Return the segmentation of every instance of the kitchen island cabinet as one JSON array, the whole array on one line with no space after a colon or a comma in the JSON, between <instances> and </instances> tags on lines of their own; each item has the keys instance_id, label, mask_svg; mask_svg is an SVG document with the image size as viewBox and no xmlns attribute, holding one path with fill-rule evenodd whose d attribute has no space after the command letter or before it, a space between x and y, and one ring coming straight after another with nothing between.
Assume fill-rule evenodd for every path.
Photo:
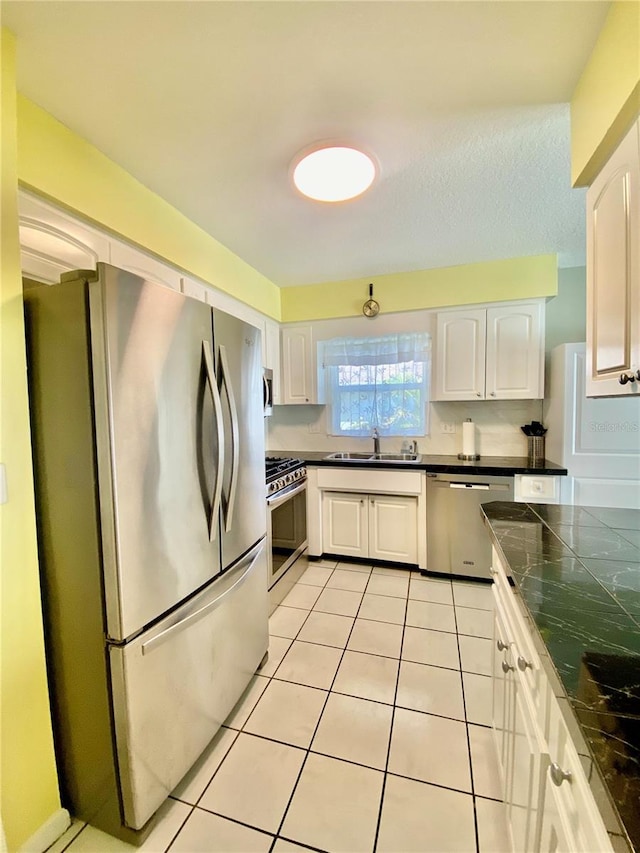
<instances>
[{"instance_id":1,"label":"kitchen island cabinet","mask_svg":"<svg viewBox=\"0 0 640 853\"><path fill-rule=\"evenodd\" d=\"M482 510L493 546L492 565L495 610L493 658L493 725L503 779L503 791L516 850L584 852L640 849L640 694L636 682L640 664L640 549L637 538L640 527L640 511L496 502L483 505Z\"/></svg>"}]
</instances>

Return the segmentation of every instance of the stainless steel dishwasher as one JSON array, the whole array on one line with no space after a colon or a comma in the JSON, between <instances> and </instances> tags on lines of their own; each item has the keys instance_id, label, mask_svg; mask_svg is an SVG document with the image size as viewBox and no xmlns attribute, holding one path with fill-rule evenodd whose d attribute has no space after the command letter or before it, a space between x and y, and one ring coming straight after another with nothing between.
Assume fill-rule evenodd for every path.
<instances>
[{"instance_id":1,"label":"stainless steel dishwasher","mask_svg":"<svg viewBox=\"0 0 640 853\"><path fill-rule=\"evenodd\" d=\"M481 517L480 504L492 501L513 501L513 477L452 474L439 474L427 473L427 573L442 573L490 580L491 549L489 537Z\"/></svg>"}]
</instances>

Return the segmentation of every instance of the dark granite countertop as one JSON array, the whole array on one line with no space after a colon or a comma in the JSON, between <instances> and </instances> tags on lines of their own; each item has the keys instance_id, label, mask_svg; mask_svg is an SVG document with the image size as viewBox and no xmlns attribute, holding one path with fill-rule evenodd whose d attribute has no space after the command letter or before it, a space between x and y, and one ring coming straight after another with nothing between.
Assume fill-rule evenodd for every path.
<instances>
[{"instance_id":1,"label":"dark granite countertop","mask_svg":"<svg viewBox=\"0 0 640 853\"><path fill-rule=\"evenodd\" d=\"M636 850L640 850L640 510L493 502L481 507L492 541L512 575L515 593L529 622L545 668L550 670L551 680L570 728L582 736L583 750L587 751L596 771L589 780L610 832L617 831L606 818L609 798L615 806L618 830ZM599 797L597 787L603 782L609 797Z\"/></svg>"},{"instance_id":2,"label":"dark granite countertop","mask_svg":"<svg viewBox=\"0 0 640 853\"><path fill-rule=\"evenodd\" d=\"M525 457L508 457L486 456L474 461L463 461L452 455L434 455L422 454L420 461L414 463L380 462L368 462L364 460L332 460L325 458L334 451L307 451L293 450L291 451L268 451L266 456L279 458L292 457L303 459L307 464L317 466L338 467L397 468L415 470L424 470L435 473L463 474L493 476L512 476L516 474L559 475L567 475L567 469L548 460L533 464Z\"/></svg>"}]
</instances>

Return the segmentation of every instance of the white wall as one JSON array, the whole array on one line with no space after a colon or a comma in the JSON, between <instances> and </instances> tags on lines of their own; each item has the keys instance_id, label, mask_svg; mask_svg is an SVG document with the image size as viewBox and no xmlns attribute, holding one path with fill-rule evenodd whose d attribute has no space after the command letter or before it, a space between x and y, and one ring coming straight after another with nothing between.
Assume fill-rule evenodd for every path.
<instances>
[{"instance_id":1,"label":"white wall","mask_svg":"<svg viewBox=\"0 0 640 853\"><path fill-rule=\"evenodd\" d=\"M469 402L435 402L430 404L430 435L418 439L419 452L426 454L456 454L462 450L461 422L470 416L477 425L477 452L485 456L527 456L527 441L520 429L520 425L542 418L542 401L473 401ZM290 452L310 450L324 451L369 449L370 439L328 436L326 429L325 407L308 405L275 406L273 416L268 418L266 442L268 450ZM381 334L403 331L426 331L433 333L435 325L435 311L414 311L379 316L372 320L364 317L312 322L315 341L350 335ZM387 438L381 439L383 452L399 451L402 441L401 437ZM456 433L447 435L440 430L442 422L455 424Z\"/></svg>"}]
</instances>

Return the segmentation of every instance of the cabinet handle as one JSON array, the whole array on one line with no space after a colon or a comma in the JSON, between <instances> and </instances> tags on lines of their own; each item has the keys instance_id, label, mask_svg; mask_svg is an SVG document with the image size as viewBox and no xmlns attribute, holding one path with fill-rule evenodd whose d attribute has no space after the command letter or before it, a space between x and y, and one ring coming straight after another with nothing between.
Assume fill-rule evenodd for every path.
<instances>
[{"instance_id":1,"label":"cabinet handle","mask_svg":"<svg viewBox=\"0 0 640 853\"><path fill-rule=\"evenodd\" d=\"M476 394L477 397L482 397L481 392L477 391Z\"/></svg>"},{"instance_id":2,"label":"cabinet handle","mask_svg":"<svg viewBox=\"0 0 640 853\"><path fill-rule=\"evenodd\" d=\"M571 771L565 771L556 763L552 763L550 766L550 775L553 782L556 786L561 786L564 781L572 782L572 775Z\"/></svg>"},{"instance_id":3,"label":"cabinet handle","mask_svg":"<svg viewBox=\"0 0 640 853\"><path fill-rule=\"evenodd\" d=\"M499 651L504 651L508 649L508 644L504 643L502 640L498 639L496 644Z\"/></svg>"},{"instance_id":4,"label":"cabinet handle","mask_svg":"<svg viewBox=\"0 0 640 853\"><path fill-rule=\"evenodd\" d=\"M490 392L490 396L492 397L496 397L496 392Z\"/></svg>"},{"instance_id":5,"label":"cabinet handle","mask_svg":"<svg viewBox=\"0 0 640 853\"><path fill-rule=\"evenodd\" d=\"M528 661L522 656L518 656L517 660L517 664L520 671L524 672L528 668L532 668L532 664Z\"/></svg>"},{"instance_id":6,"label":"cabinet handle","mask_svg":"<svg viewBox=\"0 0 640 853\"><path fill-rule=\"evenodd\" d=\"M511 665L505 660L503 660L501 665L503 671L506 675L509 671L514 671L515 667Z\"/></svg>"},{"instance_id":7,"label":"cabinet handle","mask_svg":"<svg viewBox=\"0 0 640 853\"><path fill-rule=\"evenodd\" d=\"M625 373L622 373L619 378L619 384L624 385L629 382L633 382L632 383L636 381L636 377L633 373L629 374ZM637 372L640 373L640 371Z\"/></svg>"}]
</instances>

